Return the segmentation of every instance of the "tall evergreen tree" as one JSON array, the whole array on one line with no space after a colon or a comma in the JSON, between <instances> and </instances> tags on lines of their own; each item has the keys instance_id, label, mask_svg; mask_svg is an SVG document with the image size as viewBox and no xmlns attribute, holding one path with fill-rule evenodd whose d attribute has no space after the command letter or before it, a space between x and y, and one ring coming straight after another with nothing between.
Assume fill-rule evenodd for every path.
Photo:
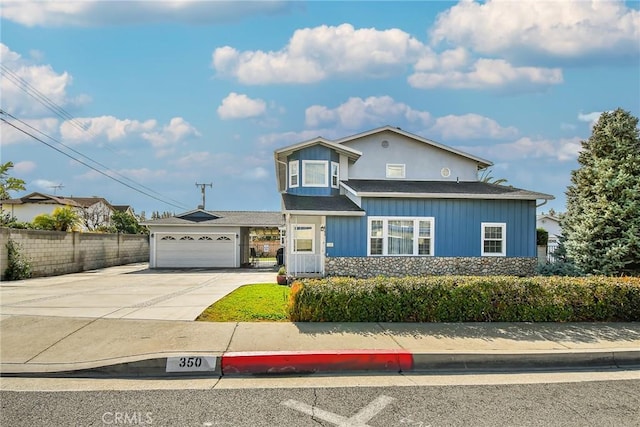
<instances>
[{"instance_id":1,"label":"tall evergreen tree","mask_svg":"<svg viewBox=\"0 0 640 427\"><path fill-rule=\"evenodd\" d=\"M579 168L571 173L571 184L567 190L567 211L562 221L563 233L566 238L567 255L585 272L604 275L640 274L640 135L638 127L638 118L621 109L602 113L588 140L582 142L582 150L578 157Z\"/></svg>"}]
</instances>

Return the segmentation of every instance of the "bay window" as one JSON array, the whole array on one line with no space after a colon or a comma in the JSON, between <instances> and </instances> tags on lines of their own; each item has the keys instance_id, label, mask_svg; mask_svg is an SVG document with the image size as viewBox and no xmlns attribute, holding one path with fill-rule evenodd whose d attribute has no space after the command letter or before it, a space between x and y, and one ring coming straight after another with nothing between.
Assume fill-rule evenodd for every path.
<instances>
[{"instance_id":1,"label":"bay window","mask_svg":"<svg viewBox=\"0 0 640 427\"><path fill-rule=\"evenodd\" d=\"M328 161L303 160L302 168L303 180L302 182L305 187L328 187Z\"/></svg>"}]
</instances>

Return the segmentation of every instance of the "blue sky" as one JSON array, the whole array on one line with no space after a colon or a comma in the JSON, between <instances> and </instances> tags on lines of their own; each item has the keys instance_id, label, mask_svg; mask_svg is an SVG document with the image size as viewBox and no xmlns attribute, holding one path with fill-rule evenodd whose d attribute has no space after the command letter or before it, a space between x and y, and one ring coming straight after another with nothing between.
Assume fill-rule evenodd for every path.
<instances>
[{"instance_id":1,"label":"blue sky","mask_svg":"<svg viewBox=\"0 0 640 427\"><path fill-rule=\"evenodd\" d=\"M640 15L638 2L607 1L353 2L75 1L1 1L2 119L2 162L13 161L12 175L27 182L27 193L35 191L68 196L101 196L115 204L129 204L139 212L166 211L178 213L196 208L202 195L194 183L214 183L207 191L207 210L280 210L274 175L273 150L318 136L339 138L388 124L493 161L493 175L517 187L552 194L557 198L541 209L565 210L565 192L582 140L589 137L592 124L601 112L621 107L636 116L640 115ZM14 129L11 124L37 136L42 143ZM70 158L76 158L100 171L94 170Z\"/></svg>"}]
</instances>

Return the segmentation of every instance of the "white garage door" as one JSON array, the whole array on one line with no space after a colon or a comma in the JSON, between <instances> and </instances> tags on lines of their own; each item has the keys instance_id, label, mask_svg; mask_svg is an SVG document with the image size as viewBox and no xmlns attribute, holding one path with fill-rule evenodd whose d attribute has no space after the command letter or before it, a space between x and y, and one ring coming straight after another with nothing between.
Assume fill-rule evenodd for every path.
<instances>
[{"instance_id":1,"label":"white garage door","mask_svg":"<svg viewBox=\"0 0 640 427\"><path fill-rule=\"evenodd\" d=\"M183 235L175 234L170 235L159 235L156 244L156 267L163 268L228 267L236 267L235 255L236 251L235 238L235 234L226 234L204 235L187 234Z\"/></svg>"}]
</instances>

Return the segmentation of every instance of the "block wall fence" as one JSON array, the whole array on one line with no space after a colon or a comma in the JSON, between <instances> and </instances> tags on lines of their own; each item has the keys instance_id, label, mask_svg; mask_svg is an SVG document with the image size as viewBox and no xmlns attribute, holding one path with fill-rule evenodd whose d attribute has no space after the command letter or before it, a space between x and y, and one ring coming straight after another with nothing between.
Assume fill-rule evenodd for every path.
<instances>
[{"instance_id":1,"label":"block wall fence","mask_svg":"<svg viewBox=\"0 0 640 427\"><path fill-rule=\"evenodd\" d=\"M45 277L78 272L125 264L149 261L149 238L145 235L89 233L13 229L0 227L0 273L4 280L4 272L8 264L7 244L10 239L19 245L19 250L23 257L31 263L32 271L32 277Z\"/></svg>"}]
</instances>

